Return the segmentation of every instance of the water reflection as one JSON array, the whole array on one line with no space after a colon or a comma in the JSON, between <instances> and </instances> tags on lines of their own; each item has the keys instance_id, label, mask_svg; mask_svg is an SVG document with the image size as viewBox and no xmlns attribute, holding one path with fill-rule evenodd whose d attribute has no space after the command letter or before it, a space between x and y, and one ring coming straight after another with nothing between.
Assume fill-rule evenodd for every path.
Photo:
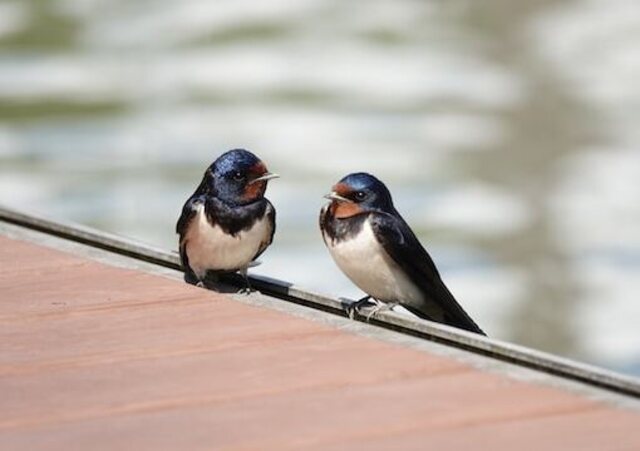
<instances>
[{"instance_id":1,"label":"water reflection","mask_svg":"<svg viewBox=\"0 0 640 451\"><path fill-rule=\"evenodd\" d=\"M635 319L640 317L640 213L638 105L639 48L634 30L640 23L634 0L560 2L554 1L511 2L503 0L435 2L381 1L358 3L323 0L248 2L84 0L18 0L0 2L0 202L86 223L164 246L176 247L172 228L183 200L191 193L207 164L225 149L244 145L261 155L284 178L273 183L268 194L279 210L278 236L259 271L322 291L355 297L359 294L334 266L320 240L315 219L324 194L333 182L351 170L372 170L390 185L402 212L432 252L452 290L491 335L632 372L638 372L640 341Z\"/></svg>"},{"instance_id":2,"label":"water reflection","mask_svg":"<svg viewBox=\"0 0 640 451\"><path fill-rule=\"evenodd\" d=\"M533 18L555 2L531 2L524 8L511 2L495 1L481 7L476 3L462 14L462 20L485 40L492 43L489 59L517 74L522 83L529 87L528 94L510 109L500 113L507 132L501 141L479 153L462 156L459 161L473 176L517 195L529 212L529 221L509 234L479 239L469 235L470 242L485 249L506 265L519 267L527 276L526 289L508 317L508 334L514 341L545 349L554 349L564 355L585 356L582 344L576 318L581 315L583 294L571 268L571 255L562 244L551 209L562 175L560 165L573 154L581 151L585 144L596 141L600 135L596 113L564 83L560 74L538 52L533 42L523 35Z\"/></svg>"}]
</instances>

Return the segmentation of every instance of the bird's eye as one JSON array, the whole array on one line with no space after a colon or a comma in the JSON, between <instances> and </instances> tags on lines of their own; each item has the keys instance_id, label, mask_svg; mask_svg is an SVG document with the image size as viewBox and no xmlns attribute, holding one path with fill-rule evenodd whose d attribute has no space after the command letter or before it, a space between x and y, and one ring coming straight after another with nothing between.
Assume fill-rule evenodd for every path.
<instances>
[{"instance_id":1,"label":"bird's eye","mask_svg":"<svg viewBox=\"0 0 640 451\"><path fill-rule=\"evenodd\" d=\"M242 180L244 178L244 174L240 171L235 171L233 174L233 178L236 180Z\"/></svg>"},{"instance_id":2,"label":"bird's eye","mask_svg":"<svg viewBox=\"0 0 640 451\"><path fill-rule=\"evenodd\" d=\"M362 200L366 197L366 193L362 191L359 191L355 193L355 198L358 200Z\"/></svg>"}]
</instances>

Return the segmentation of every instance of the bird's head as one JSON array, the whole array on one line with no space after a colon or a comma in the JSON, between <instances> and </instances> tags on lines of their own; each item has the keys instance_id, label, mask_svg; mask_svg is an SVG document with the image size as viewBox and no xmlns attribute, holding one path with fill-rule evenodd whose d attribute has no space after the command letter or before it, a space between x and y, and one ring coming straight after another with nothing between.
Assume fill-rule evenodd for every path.
<instances>
[{"instance_id":1,"label":"bird's head","mask_svg":"<svg viewBox=\"0 0 640 451\"><path fill-rule=\"evenodd\" d=\"M248 204L262 198L266 190L268 181L279 176L268 171L265 164L254 154L244 149L233 149L225 153L215 160L205 175L206 189L221 200L231 205L239 205Z\"/></svg>"},{"instance_id":2,"label":"bird's head","mask_svg":"<svg viewBox=\"0 0 640 451\"><path fill-rule=\"evenodd\" d=\"M332 192L324 197L331 200L330 208L333 214L337 219L348 218L363 213L374 211L382 211L389 212L393 211L393 204L390 192L382 181L370 174L361 172L347 175L332 187Z\"/></svg>"}]
</instances>

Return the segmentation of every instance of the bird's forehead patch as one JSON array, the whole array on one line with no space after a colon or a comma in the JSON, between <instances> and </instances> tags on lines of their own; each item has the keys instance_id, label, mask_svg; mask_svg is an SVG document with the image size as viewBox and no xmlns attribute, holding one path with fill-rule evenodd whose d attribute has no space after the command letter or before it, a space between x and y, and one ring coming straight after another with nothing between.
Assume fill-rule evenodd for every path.
<instances>
[{"instance_id":1,"label":"bird's forehead patch","mask_svg":"<svg viewBox=\"0 0 640 451\"><path fill-rule=\"evenodd\" d=\"M337 183L337 184L333 186L332 190L339 195L345 197L350 194L354 191L352 187L349 185L345 183Z\"/></svg>"},{"instance_id":2,"label":"bird's forehead patch","mask_svg":"<svg viewBox=\"0 0 640 451\"><path fill-rule=\"evenodd\" d=\"M252 174L258 175L262 175L268 172L266 166L262 161L259 161L253 165L249 168L249 172Z\"/></svg>"}]
</instances>

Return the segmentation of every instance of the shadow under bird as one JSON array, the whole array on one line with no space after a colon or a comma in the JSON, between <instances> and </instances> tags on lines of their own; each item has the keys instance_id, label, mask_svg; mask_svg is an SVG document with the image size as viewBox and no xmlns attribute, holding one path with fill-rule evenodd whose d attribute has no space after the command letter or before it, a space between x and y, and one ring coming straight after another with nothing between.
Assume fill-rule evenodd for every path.
<instances>
[{"instance_id":1,"label":"shadow under bird","mask_svg":"<svg viewBox=\"0 0 640 451\"><path fill-rule=\"evenodd\" d=\"M206 171L200 185L183 206L182 213L177 223L176 230L179 235L179 251L186 282L202 286L207 275L214 276L238 271L242 274L249 290L247 271L252 262L265 251L272 242L275 231L275 210L271 203L264 196L268 181L279 176L268 171L264 163L255 154L243 149L234 149L225 153L215 160Z\"/></svg>"},{"instance_id":2,"label":"shadow under bird","mask_svg":"<svg viewBox=\"0 0 640 451\"><path fill-rule=\"evenodd\" d=\"M373 312L389 309L398 304L420 317L484 335L484 333L459 304L445 285L432 259L394 206L390 192L382 182L372 175L365 173L354 173L346 176L332 188L332 192L326 196L331 202L323 207L320 214L320 226L324 241L337 265L356 285L368 295L351 307L356 310L371 298L382 303Z\"/></svg>"}]
</instances>

